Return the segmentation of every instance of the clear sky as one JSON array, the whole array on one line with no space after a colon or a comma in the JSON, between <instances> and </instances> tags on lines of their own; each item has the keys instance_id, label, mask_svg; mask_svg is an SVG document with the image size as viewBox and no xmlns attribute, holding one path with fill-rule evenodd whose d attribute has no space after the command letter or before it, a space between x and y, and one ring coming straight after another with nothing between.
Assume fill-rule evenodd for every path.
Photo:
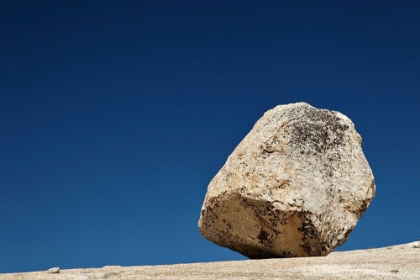
<instances>
[{"instance_id":1,"label":"clear sky","mask_svg":"<svg viewBox=\"0 0 420 280\"><path fill-rule=\"evenodd\" d=\"M351 118L363 139L363 149L376 178L377 195L346 243L337 250L363 249L416 241L420 238L420 148L420 7L417 1L180 1L13 0L0 3L0 273L41 270L56 266L67 268L164 264L246 259L241 255L208 242L199 233L197 223L208 183L223 165L230 154L264 112L280 104L304 101L316 107L339 111Z\"/></svg>"}]
</instances>

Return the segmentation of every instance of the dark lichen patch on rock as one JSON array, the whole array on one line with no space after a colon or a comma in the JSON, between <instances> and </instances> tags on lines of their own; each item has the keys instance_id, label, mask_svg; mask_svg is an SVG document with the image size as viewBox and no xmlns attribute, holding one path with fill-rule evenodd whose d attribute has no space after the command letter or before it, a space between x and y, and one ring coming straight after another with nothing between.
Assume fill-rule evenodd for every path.
<instances>
[{"instance_id":1,"label":"dark lichen patch on rock","mask_svg":"<svg viewBox=\"0 0 420 280\"><path fill-rule=\"evenodd\" d=\"M289 144L294 145L298 151L302 154L310 152L323 153L329 150L333 150L338 146L345 145L345 131L349 130L349 125L345 124L342 124L340 118L333 112L325 110L319 110L308 108L305 112L306 118L299 119L295 121L290 126L290 139Z\"/></svg>"},{"instance_id":2,"label":"dark lichen patch on rock","mask_svg":"<svg viewBox=\"0 0 420 280\"><path fill-rule=\"evenodd\" d=\"M323 255L327 252L322 244L322 240L320 239L320 235L315 225L311 218L312 213L305 211L298 214L300 218L301 216L302 221L302 225L298 229L302 236L302 242L300 245L306 253L310 256L316 256Z\"/></svg>"},{"instance_id":3,"label":"dark lichen patch on rock","mask_svg":"<svg viewBox=\"0 0 420 280\"><path fill-rule=\"evenodd\" d=\"M317 231L315 226L310 218L309 219L310 213L308 212L303 212L298 214L300 214L300 217L303 217L302 226L298 228L298 231L302 234L305 239L315 239L319 237L318 231Z\"/></svg>"}]
</instances>

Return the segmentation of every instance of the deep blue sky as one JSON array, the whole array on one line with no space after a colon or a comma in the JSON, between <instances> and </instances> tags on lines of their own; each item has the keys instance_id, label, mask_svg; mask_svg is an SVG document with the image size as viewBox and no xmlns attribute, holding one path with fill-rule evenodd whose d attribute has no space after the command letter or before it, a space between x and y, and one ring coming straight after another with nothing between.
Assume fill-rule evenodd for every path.
<instances>
[{"instance_id":1,"label":"deep blue sky","mask_svg":"<svg viewBox=\"0 0 420 280\"><path fill-rule=\"evenodd\" d=\"M340 111L352 119L363 138L363 149L376 177L377 195L347 242L339 250L361 249L415 241L420 238L419 206L420 196L420 124L420 8L415 1L163 1L41 1L14 1L0 1L0 273L48 269L54 266L65 268L162 264L245 259L241 255L208 242L198 233L197 222L208 183L222 166L229 155L263 113L279 104L304 101L316 107Z\"/></svg>"}]
</instances>

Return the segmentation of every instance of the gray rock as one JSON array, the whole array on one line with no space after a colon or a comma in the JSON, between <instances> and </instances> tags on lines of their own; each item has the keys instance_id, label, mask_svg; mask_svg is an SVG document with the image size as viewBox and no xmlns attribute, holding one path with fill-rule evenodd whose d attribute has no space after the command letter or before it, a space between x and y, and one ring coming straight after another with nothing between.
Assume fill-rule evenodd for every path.
<instances>
[{"instance_id":1,"label":"gray rock","mask_svg":"<svg viewBox=\"0 0 420 280\"><path fill-rule=\"evenodd\" d=\"M60 268L58 267L55 267L48 269L47 272L53 274L59 273L60 272Z\"/></svg>"},{"instance_id":2,"label":"gray rock","mask_svg":"<svg viewBox=\"0 0 420 280\"><path fill-rule=\"evenodd\" d=\"M350 119L339 112L317 109L305 103L278 106L266 112L228 158L225 164L209 184L198 224L201 234L207 239L215 244L229 248L251 258L322 256L329 254L333 249L345 242L375 195L376 189L372 172L361 148L361 138Z\"/></svg>"}]
</instances>

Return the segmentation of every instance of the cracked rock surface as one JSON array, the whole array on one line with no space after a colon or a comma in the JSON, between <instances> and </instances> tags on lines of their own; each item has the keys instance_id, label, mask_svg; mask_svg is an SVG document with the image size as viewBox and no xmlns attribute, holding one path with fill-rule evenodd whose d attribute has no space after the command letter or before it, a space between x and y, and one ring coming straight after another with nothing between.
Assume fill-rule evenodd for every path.
<instances>
[{"instance_id":1,"label":"cracked rock surface","mask_svg":"<svg viewBox=\"0 0 420 280\"><path fill-rule=\"evenodd\" d=\"M305 103L280 105L266 112L228 158L225 164L209 184L198 224L201 234L210 241L238 252L252 259L283 257L325 256L338 246L345 242L374 197L376 189L372 172L361 148L361 136L357 133L351 120L339 112L317 109Z\"/></svg>"}]
</instances>

